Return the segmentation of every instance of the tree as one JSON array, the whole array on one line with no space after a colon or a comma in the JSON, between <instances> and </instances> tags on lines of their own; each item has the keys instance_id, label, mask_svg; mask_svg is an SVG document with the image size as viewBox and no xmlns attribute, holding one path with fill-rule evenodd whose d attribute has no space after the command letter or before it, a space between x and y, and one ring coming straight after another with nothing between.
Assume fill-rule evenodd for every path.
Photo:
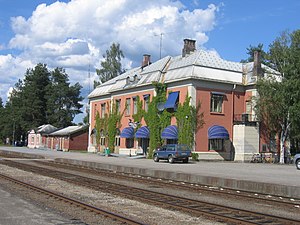
<instances>
[{"instance_id":1,"label":"tree","mask_svg":"<svg viewBox=\"0 0 300 225\"><path fill-rule=\"evenodd\" d=\"M261 54L261 62L266 65L268 65L268 59L267 61L268 56L266 52L263 49L263 44L259 43L257 46L253 46L251 45L246 49L247 51L248 57L249 55L248 59L244 60L241 60L241 63L246 63L255 61L254 60L254 53L255 51L259 51Z\"/></svg>"},{"instance_id":2,"label":"tree","mask_svg":"<svg viewBox=\"0 0 300 225\"><path fill-rule=\"evenodd\" d=\"M269 57L270 66L281 73L280 79L270 76L259 80L257 84L257 88L259 95L256 107L257 114L261 120L266 126L270 132L275 131L280 139L280 146L279 150L280 158L280 163L284 163L284 156L285 142L290 133L291 128L294 133L299 133L299 125L300 119L298 113L300 109L300 84L299 80L300 76L299 46L300 40L300 29L292 33L284 32L269 46L268 59Z\"/></svg>"},{"instance_id":3,"label":"tree","mask_svg":"<svg viewBox=\"0 0 300 225\"><path fill-rule=\"evenodd\" d=\"M100 82L94 82L95 87L100 84L105 82L115 77L124 72L123 68L122 67L121 61L124 56L123 52L120 48L120 44L118 43L112 43L109 50L106 51L106 55L102 56L106 59L105 60L101 62L101 69L96 69L97 75L99 76Z\"/></svg>"},{"instance_id":4,"label":"tree","mask_svg":"<svg viewBox=\"0 0 300 225\"><path fill-rule=\"evenodd\" d=\"M57 68L53 71L50 72L45 64L38 63L33 69L27 69L26 71L24 80L19 80L15 85L3 109L0 109L0 119L1 125L0 138L4 138L8 137L12 140L25 140L27 136L27 132L31 129L50 122L54 125L60 127L64 127L72 124L72 121L75 115L81 112L80 110L81 106L80 101L83 99L80 95L81 86L77 83L73 85L69 84L68 76L63 69Z\"/></svg>"},{"instance_id":5,"label":"tree","mask_svg":"<svg viewBox=\"0 0 300 225\"><path fill-rule=\"evenodd\" d=\"M75 116L79 113L81 113L80 109L83 105L79 102L83 100L83 99L80 95L81 86L78 82L71 86L70 84L68 76L63 68L56 68L50 74L50 83L47 88L47 118L49 123L57 127L64 127L69 126L73 124L72 122Z\"/></svg>"},{"instance_id":6,"label":"tree","mask_svg":"<svg viewBox=\"0 0 300 225\"><path fill-rule=\"evenodd\" d=\"M40 63L35 66L35 69L27 69L24 80L23 85L20 89L20 94L21 108L22 118L22 122L21 127L26 131L33 127L36 127L47 122L46 107L47 109L47 101L46 97L47 87L51 83L49 78L50 74L48 70L46 65Z\"/></svg>"}]
</instances>

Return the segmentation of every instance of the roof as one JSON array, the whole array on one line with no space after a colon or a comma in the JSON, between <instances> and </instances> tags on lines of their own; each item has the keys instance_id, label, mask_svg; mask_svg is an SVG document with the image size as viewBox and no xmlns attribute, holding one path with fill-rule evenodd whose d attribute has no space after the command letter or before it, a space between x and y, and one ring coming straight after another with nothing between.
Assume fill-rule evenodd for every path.
<instances>
[{"instance_id":1,"label":"roof","mask_svg":"<svg viewBox=\"0 0 300 225\"><path fill-rule=\"evenodd\" d=\"M36 133L48 134L52 132L53 132L59 128L57 128L49 124L44 124L46 125L42 125L38 127Z\"/></svg>"},{"instance_id":2,"label":"roof","mask_svg":"<svg viewBox=\"0 0 300 225\"><path fill-rule=\"evenodd\" d=\"M92 98L100 96L108 95L115 91L128 89L145 85L151 85L153 81L163 82L168 83L178 81L176 80L190 79L209 80L217 82L230 83L244 85L252 84L257 81L253 76L253 62L247 63L233 62L222 59L218 54L212 51L206 51L201 49L193 52L183 57L181 55L173 57L168 56L142 69L141 67L134 68L98 86L89 94L88 98ZM280 74L278 72L262 64L262 67L266 73L270 73L276 75ZM246 75L246 79L243 79L243 75Z\"/></svg>"},{"instance_id":3,"label":"roof","mask_svg":"<svg viewBox=\"0 0 300 225\"><path fill-rule=\"evenodd\" d=\"M49 134L49 136L66 136L71 135L78 132L86 129L87 131L88 127L87 125L82 125L84 126L71 126L64 128L61 129L56 131Z\"/></svg>"},{"instance_id":4,"label":"roof","mask_svg":"<svg viewBox=\"0 0 300 225\"><path fill-rule=\"evenodd\" d=\"M165 68L171 57L167 56L162 59L143 68L139 67L134 68L129 70L122 74L96 87L88 96L88 98L91 98L111 93L113 91L121 90L135 87L143 85L152 84L153 81L159 81L162 73L165 69Z\"/></svg>"}]
</instances>

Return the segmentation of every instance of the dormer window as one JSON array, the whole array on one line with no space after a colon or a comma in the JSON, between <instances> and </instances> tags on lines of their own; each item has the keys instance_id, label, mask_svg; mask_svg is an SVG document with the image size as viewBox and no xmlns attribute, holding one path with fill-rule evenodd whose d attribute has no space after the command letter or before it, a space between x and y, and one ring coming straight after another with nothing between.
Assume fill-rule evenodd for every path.
<instances>
[{"instance_id":1,"label":"dormer window","mask_svg":"<svg viewBox=\"0 0 300 225\"><path fill-rule=\"evenodd\" d=\"M126 79L126 84L130 84L130 78L129 75Z\"/></svg>"},{"instance_id":2,"label":"dormer window","mask_svg":"<svg viewBox=\"0 0 300 225\"><path fill-rule=\"evenodd\" d=\"M135 73L133 81L136 82L138 79L138 77Z\"/></svg>"}]
</instances>

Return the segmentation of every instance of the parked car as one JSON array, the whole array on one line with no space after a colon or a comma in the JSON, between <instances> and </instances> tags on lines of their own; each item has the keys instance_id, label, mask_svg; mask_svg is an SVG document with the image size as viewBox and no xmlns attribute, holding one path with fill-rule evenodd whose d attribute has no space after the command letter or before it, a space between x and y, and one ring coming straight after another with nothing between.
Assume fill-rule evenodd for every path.
<instances>
[{"instance_id":1,"label":"parked car","mask_svg":"<svg viewBox=\"0 0 300 225\"><path fill-rule=\"evenodd\" d=\"M153 159L155 162L159 162L160 159L167 160L168 160L169 163L173 163L175 161L183 161L184 163L188 163L190 157L192 156L190 148L186 145L180 144L167 144L155 150L153 154Z\"/></svg>"},{"instance_id":2,"label":"parked car","mask_svg":"<svg viewBox=\"0 0 300 225\"><path fill-rule=\"evenodd\" d=\"M294 157L294 159L293 159L295 163L297 169L300 170L300 154L296 154Z\"/></svg>"}]
</instances>

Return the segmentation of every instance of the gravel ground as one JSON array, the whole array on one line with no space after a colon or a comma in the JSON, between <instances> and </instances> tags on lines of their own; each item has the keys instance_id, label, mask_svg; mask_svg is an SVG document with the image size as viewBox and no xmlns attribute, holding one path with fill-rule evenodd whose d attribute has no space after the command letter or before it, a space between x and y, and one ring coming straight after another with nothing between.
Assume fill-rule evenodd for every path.
<instances>
[{"instance_id":1,"label":"gravel ground","mask_svg":"<svg viewBox=\"0 0 300 225\"><path fill-rule=\"evenodd\" d=\"M72 198L92 204L97 207L101 208L132 218L137 219L147 224L167 224L178 225L184 224L191 225L189 224L206 225L220 225L225 223L213 222L201 217L193 217L189 215L141 203L140 202L122 198L103 192L89 189L55 179L34 174L2 165L0 165L0 169L1 173L32 184L44 188L54 191ZM38 195L30 193L27 191L23 191L19 188L16 188L10 185L9 189L13 188L13 191L18 191L21 195L38 202L47 210L49 207L71 217L82 220L88 224L117 224L116 222L103 218L99 218L99 216L92 216L88 212L76 209L73 207L67 207L62 204L55 204L50 200L41 199ZM1 183L1 186L9 187L5 183Z\"/></svg>"},{"instance_id":2,"label":"gravel ground","mask_svg":"<svg viewBox=\"0 0 300 225\"><path fill-rule=\"evenodd\" d=\"M183 197L197 200L204 201L216 204L221 204L225 206L238 208L247 210L273 214L273 215L292 218L300 220L300 208L299 204L294 207L284 208L277 206L272 205L274 204L264 204L259 201L247 199L247 202L245 202L245 199L231 198L229 197L221 198L216 194L213 191L210 193L205 192L201 193L198 192L192 193L189 191L174 189L163 187L155 183L151 184L140 182L133 182L132 180L116 179L112 177L101 177L101 179L109 182L113 182L129 186L155 191ZM96 179L100 177L90 174L81 173L77 171L74 171L75 175L80 175ZM61 171L65 171L69 173L73 171L59 169ZM212 190L217 187L206 187Z\"/></svg>"}]
</instances>

